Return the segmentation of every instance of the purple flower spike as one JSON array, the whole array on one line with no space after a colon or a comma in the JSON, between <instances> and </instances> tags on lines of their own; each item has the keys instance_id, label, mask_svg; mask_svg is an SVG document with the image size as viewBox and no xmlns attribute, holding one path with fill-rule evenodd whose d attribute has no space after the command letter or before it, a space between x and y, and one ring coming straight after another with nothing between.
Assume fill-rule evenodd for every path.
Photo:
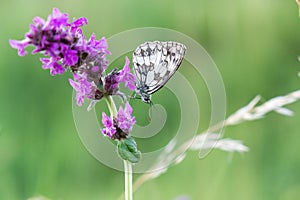
<instances>
[{"instance_id":1,"label":"purple flower spike","mask_svg":"<svg viewBox=\"0 0 300 200\"><path fill-rule=\"evenodd\" d=\"M102 122L104 126L103 130L102 128L101 130L104 135L106 135L111 138L116 132L116 128L115 128L113 123L113 119L109 117L103 112L102 113Z\"/></svg>"},{"instance_id":2,"label":"purple flower spike","mask_svg":"<svg viewBox=\"0 0 300 200\"><path fill-rule=\"evenodd\" d=\"M125 100L126 96L119 91L119 85L122 81L131 90L135 90L134 77L130 72L129 63L129 59L127 58L123 69L119 71L116 69L104 76L102 75L109 65L106 56L109 54L107 42L103 36L99 41L93 33L88 40L83 34L81 27L89 23L86 18L74 19L70 24L68 14L60 12L58 8L54 8L52 14L50 14L46 20L39 17L35 17L28 33L25 34L25 39L20 41L14 40L8 41L12 47L18 49L18 54L23 57L26 53L25 48L30 45L36 47L31 53L41 53L46 57L40 58L43 69L49 69L52 76L65 73L69 69L74 73L74 80L69 80L70 84L76 91L76 98L78 106L83 104L85 98L95 100L99 100L106 95L118 95Z\"/></svg>"},{"instance_id":3,"label":"purple flower spike","mask_svg":"<svg viewBox=\"0 0 300 200\"><path fill-rule=\"evenodd\" d=\"M70 24L68 21L68 14L62 13L56 8L54 8L52 14L48 16L47 21L39 17L35 17L32 24L30 24L30 31L25 34L25 39L20 41L10 40L10 45L14 48L18 49L18 54L23 57L26 53L25 49L29 44L35 47L32 53L42 53L46 56L50 57L45 60L42 60L44 69L50 69L51 75L61 74L67 70L64 70L70 67L73 69L78 68L82 65L87 64L84 66L94 63L103 68L106 69L107 65L105 54L107 45L99 45L103 43L103 39L97 41L94 36L95 45L90 45L84 36L80 27L88 23L87 18L80 18L74 21ZM88 56L90 59L85 60ZM103 73L102 69L99 73ZM84 72L86 70L80 70Z\"/></svg>"}]
</instances>

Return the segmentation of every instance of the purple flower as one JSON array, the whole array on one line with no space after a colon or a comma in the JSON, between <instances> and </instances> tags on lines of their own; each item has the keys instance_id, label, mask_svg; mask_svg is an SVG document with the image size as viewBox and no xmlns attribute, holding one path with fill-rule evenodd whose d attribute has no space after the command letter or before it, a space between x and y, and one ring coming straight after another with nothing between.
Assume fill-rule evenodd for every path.
<instances>
[{"instance_id":1,"label":"purple flower","mask_svg":"<svg viewBox=\"0 0 300 200\"><path fill-rule=\"evenodd\" d=\"M62 13L57 8L53 8L53 10L52 15L49 15L47 20L45 24L44 25L43 29L58 29L62 27L63 26L69 26L68 19L68 14Z\"/></svg>"},{"instance_id":2,"label":"purple flower","mask_svg":"<svg viewBox=\"0 0 300 200\"><path fill-rule=\"evenodd\" d=\"M120 105L120 107L116 117L115 115L113 118L108 117L103 111L102 116L102 122L104 126L103 130L102 128L101 130L104 135L106 135L112 139L117 139L119 140L127 138L127 137L132 129L133 126L136 122L135 118L132 114L132 108L128 102L126 102L124 110Z\"/></svg>"},{"instance_id":3,"label":"purple flower","mask_svg":"<svg viewBox=\"0 0 300 200\"><path fill-rule=\"evenodd\" d=\"M80 107L84 101L84 97L86 96L90 96L93 90L92 84L86 80L86 77L79 77L75 72L74 75L74 80L70 79L69 80L70 85L73 87L76 92L76 97L77 103Z\"/></svg>"},{"instance_id":4,"label":"purple flower","mask_svg":"<svg viewBox=\"0 0 300 200\"><path fill-rule=\"evenodd\" d=\"M25 39L21 41L10 40L10 44L13 48L17 48L20 56L24 56L26 52L24 50L28 45L32 45L36 47L32 53L44 52L44 56L50 56L51 63L42 60L45 68L53 69L52 65L56 67L61 66L60 62L67 66L72 66L78 62L78 51L75 49L73 49L73 44L76 40L75 39L75 35L69 32L70 26L78 28L78 25L73 25L68 23L68 15L62 13L56 8L54 8L52 14L48 16L47 21L39 17L35 17L32 24L30 26L30 31L25 35ZM60 69L58 73L55 72L50 74L54 75L63 73L62 67L59 67ZM79 22L75 20L76 24L82 25ZM49 64L46 68L45 66L45 65Z\"/></svg>"},{"instance_id":5,"label":"purple flower","mask_svg":"<svg viewBox=\"0 0 300 200\"><path fill-rule=\"evenodd\" d=\"M118 81L119 73L115 67L109 74L104 77L104 92L105 94L112 95L117 94L118 89L119 90L118 86L119 82Z\"/></svg>"},{"instance_id":6,"label":"purple flower","mask_svg":"<svg viewBox=\"0 0 300 200\"><path fill-rule=\"evenodd\" d=\"M90 53L91 57L92 57L98 54L99 53L111 54L112 53L108 51L107 48L108 47L107 42L105 38L106 37L103 37L99 40L95 40L95 34L92 34L88 42L87 51Z\"/></svg>"},{"instance_id":7,"label":"purple flower","mask_svg":"<svg viewBox=\"0 0 300 200\"><path fill-rule=\"evenodd\" d=\"M77 57L78 52L75 50L71 50L73 49L66 48L65 52L64 50L64 55L63 64L66 66L72 66L76 64L77 64L78 60L78 55Z\"/></svg>"},{"instance_id":8,"label":"purple flower","mask_svg":"<svg viewBox=\"0 0 300 200\"><path fill-rule=\"evenodd\" d=\"M126 57L126 61L124 66L122 70L120 72L118 79L119 82L124 82L126 87L131 90L135 90L135 79L134 75L130 73L130 68L129 66L130 62L128 58L129 57Z\"/></svg>"},{"instance_id":9,"label":"purple flower","mask_svg":"<svg viewBox=\"0 0 300 200\"><path fill-rule=\"evenodd\" d=\"M125 107L125 109L124 110L121 106L119 109L118 114L117 112L117 117L118 127L123 131L127 133L129 133L131 131L132 127L136 122L135 117L132 116L132 108L128 102L126 102Z\"/></svg>"},{"instance_id":10,"label":"purple flower","mask_svg":"<svg viewBox=\"0 0 300 200\"><path fill-rule=\"evenodd\" d=\"M101 130L104 135L106 135L111 138L116 132L116 128L115 128L113 123L113 119L109 117L103 112L102 113L102 122L104 126L103 130L102 128Z\"/></svg>"},{"instance_id":11,"label":"purple flower","mask_svg":"<svg viewBox=\"0 0 300 200\"><path fill-rule=\"evenodd\" d=\"M28 33L25 34L25 39L20 41L14 40L9 40L11 47L18 49L18 54L23 57L26 53L25 48L30 45L36 47L31 53L42 53L46 57L40 58L42 65L42 69L50 69L50 74L54 76L65 73L69 69L74 73L74 80L70 79L69 82L76 92L76 96L77 104L81 106L85 98L95 100L99 100L105 95L118 95L125 99L125 95L119 91L119 83L125 83L125 86L131 90L135 90L134 79L134 75L130 73L129 60L126 56L126 61L122 70L115 69L103 77L103 72L108 68L108 62L106 58L106 54L111 54L108 50L107 40L103 37L97 41L95 33L88 39L83 35L81 27L89 23L86 18L74 19L70 24L68 14L62 13L56 7L46 20L39 17L35 17ZM122 125L123 129L127 129L126 125Z\"/></svg>"},{"instance_id":12,"label":"purple flower","mask_svg":"<svg viewBox=\"0 0 300 200\"><path fill-rule=\"evenodd\" d=\"M20 41L14 40L9 40L11 47L18 49L18 54L23 57L26 53L25 48L30 45L36 46L32 52L33 54L41 52L48 58L41 58L44 69L50 69L51 76L64 73L69 66L73 72L87 73L87 80L97 82L108 65L106 58L106 54L111 54L107 49L107 43L104 37L97 41L94 33L88 41L83 34L81 27L86 24L88 24L88 20L85 18L81 18L74 20L70 24L69 21L68 14L62 13L56 8L54 8L52 14L48 16L47 21L39 17L35 17L32 24L30 26L30 31L25 34L25 39ZM89 70L94 66L98 66L98 70Z\"/></svg>"},{"instance_id":13,"label":"purple flower","mask_svg":"<svg viewBox=\"0 0 300 200\"><path fill-rule=\"evenodd\" d=\"M123 82L124 82L126 87L131 90L134 90L135 88L135 79L134 75L130 73L129 63L130 63L129 59L126 57L124 68L118 72L116 68L111 71L108 75L104 77L104 93L110 95L114 95L119 93L119 84Z\"/></svg>"},{"instance_id":14,"label":"purple flower","mask_svg":"<svg viewBox=\"0 0 300 200\"><path fill-rule=\"evenodd\" d=\"M85 18L80 18L78 19L73 21L71 25L70 32L74 34L78 33L78 31L81 35L82 33L82 32L80 28L82 26L85 24L87 25L88 24L88 20Z\"/></svg>"},{"instance_id":15,"label":"purple flower","mask_svg":"<svg viewBox=\"0 0 300 200\"><path fill-rule=\"evenodd\" d=\"M101 53L95 54L94 60L89 57L85 58L85 64L74 71L78 73L82 73L87 75L84 76L88 82L93 82L95 86L93 90L94 93L92 93L86 98L97 100L101 99L105 95L118 95L125 99L126 99L125 95L119 91L119 84L124 82L126 87L127 87L131 90L135 89L134 81L135 81L134 75L130 73L129 62L130 64L129 60L126 56L126 61L123 69L119 71L115 68L109 73L106 76L102 77L102 73L107 67L107 62L104 58L100 58L105 54ZM96 61L89 65L89 59ZM101 42L94 42L99 44L103 42ZM99 60L99 63L95 62Z\"/></svg>"},{"instance_id":16,"label":"purple flower","mask_svg":"<svg viewBox=\"0 0 300 200\"><path fill-rule=\"evenodd\" d=\"M30 40L26 39L25 39L21 41L14 40L10 40L9 42L12 47L18 49L18 55L20 56L24 56L28 53L25 50L26 47L30 44Z\"/></svg>"},{"instance_id":17,"label":"purple flower","mask_svg":"<svg viewBox=\"0 0 300 200\"><path fill-rule=\"evenodd\" d=\"M65 67L64 69L62 65L57 62L59 61L54 59L56 58L51 57L49 58L40 58L41 61L43 65L42 66L43 69L50 69L50 74L53 76L59 74L63 74L65 71Z\"/></svg>"}]
</instances>

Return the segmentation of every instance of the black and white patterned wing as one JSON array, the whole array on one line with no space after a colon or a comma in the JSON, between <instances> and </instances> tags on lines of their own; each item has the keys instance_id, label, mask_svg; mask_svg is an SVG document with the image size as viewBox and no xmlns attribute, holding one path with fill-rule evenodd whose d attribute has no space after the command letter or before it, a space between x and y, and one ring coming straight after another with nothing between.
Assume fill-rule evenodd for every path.
<instances>
[{"instance_id":1,"label":"black and white patterned wing","mask_svg":"<svg viewBox=\"0 0 300 200\"><path fill-rule=\"evenodd\" d=\"M154 93L166 84L166 83L176 71L180 65L183 59L186 49L185 45L175 42L163 42L155 41L153 42L147 42L137 47L133 54L133 67L136 78L136 82L137 88L144 88L141 90L149 95Z\"/></svg>"}]
</instances>

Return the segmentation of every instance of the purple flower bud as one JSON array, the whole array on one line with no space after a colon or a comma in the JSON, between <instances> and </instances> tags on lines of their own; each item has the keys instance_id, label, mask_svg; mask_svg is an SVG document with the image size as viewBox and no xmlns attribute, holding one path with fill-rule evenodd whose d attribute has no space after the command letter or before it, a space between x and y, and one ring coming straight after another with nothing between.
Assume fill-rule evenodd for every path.
<instances>
[{"instance_id":1,"label":"purple flower bud","mask_svg":"<svg viewBox=\"0 0 300 200\"><path fill-rule=\"evenodd\" d=\"M116 68L112 70L109 74L105 76L104 81L104 89L105 93L109 95L113 95L116 94L119 88L118 87L119 82L118 81L118 77L119 73Z\"/></svg>"}]
</instances>

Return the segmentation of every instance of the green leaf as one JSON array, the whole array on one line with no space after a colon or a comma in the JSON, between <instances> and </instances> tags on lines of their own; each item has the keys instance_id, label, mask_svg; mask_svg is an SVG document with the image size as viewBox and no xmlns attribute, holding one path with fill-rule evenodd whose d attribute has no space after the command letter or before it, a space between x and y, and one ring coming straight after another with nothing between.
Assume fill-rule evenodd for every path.
<instances>
[{"instance_id":1,"label":"green leaf","mask_svg":"<svg viewBox=\"0 0 300 200\"><path fill-rule=\"evenodd\" d=\"M129 137L125 139L120 141L119 142L117 146L118 153L119 155L122 159L130 161L132 163L138 163L141 157L141 152L137 149L137 145L133 138L131 137Z\"/></svg>"},{"instance_id":2,"label":"green leaf","mask_svg":"<svg viewBox=\"0 0 300 200\"><path fill-rule=\"evenodd\" d=\"M132 137L128 137L128 138L124 140L124 142L128 148L130 152L134 152L138 151L136 142L135 141Z\"/></svg>"}]
</instances>

